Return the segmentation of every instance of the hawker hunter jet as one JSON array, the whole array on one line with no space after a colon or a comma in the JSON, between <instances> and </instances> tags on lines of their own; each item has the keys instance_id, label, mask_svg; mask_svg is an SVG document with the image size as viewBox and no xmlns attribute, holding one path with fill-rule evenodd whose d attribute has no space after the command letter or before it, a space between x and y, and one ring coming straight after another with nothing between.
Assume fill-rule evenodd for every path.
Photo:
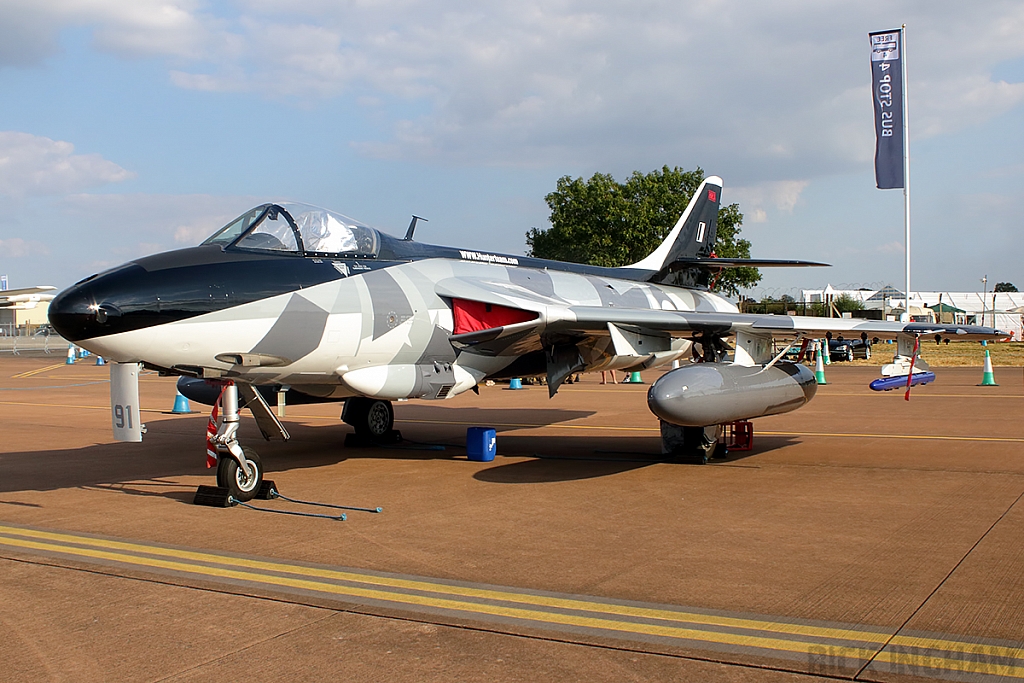
<instances>
[{"instance_id":1,"label":"hawker hunter jet","mask_svg":"<svg viewBox=\"0 0 1024 683\"><path fill-rule=\"evenodd\" d=\"M263 469L255 452L237 443L239 405L250 408L265 438L288 436L265 399L285 395L289 403L344 401L342 417L361 438L384 439L393 433L392 400L404 399L444 400L473 389L486 380L544 376L552 397L568 376L582 371L647 369L681 361L649 388L648 406L661 422L664 451L704 460L716 444L717 425L794 410L814 397L814 374L804 365L783 361L785 348L829 335L898 338L899 356L882 373L913 378L929 369L915 354L919 337L989 340L1007 336L990 328L739 313L736 306L708 289L709 279L723 268L819 265L805 262L715 258L713 251L722 186L721 178L707 177L663 243L641 262L616 269L418 243L413 238L415 219L401 240L333 211L302 204L268 203L249 210L196 247L147 256L82 280L52 300L49 320L62 336L130 371L112 382L114 433L139 441L137 403L131 385L140 365L167 374L178 375L181 392L211 404L219 395L224 418L213 441L219 457L218 482L241 501L253 497L260 485Z\"/></svg>"}]
</instances>

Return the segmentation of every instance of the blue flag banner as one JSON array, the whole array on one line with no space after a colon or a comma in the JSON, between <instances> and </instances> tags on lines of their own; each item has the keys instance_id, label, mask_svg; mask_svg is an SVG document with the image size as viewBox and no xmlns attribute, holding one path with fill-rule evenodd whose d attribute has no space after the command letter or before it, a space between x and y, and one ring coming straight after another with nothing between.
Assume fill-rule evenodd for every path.
<instances>
[{"instance_id":1,"label":"blue flag banner","mask_svg":"<svg viewBox=\"0 0 1024 683\"><path fill-rule=\"evenodd\" d=\"M876 141L875 164L876 185L880 189L904 188L904 146L902 48L902 29L881 32L869 33L871 46L872 90L873 95Z\"/></svg>"}]
</instances>

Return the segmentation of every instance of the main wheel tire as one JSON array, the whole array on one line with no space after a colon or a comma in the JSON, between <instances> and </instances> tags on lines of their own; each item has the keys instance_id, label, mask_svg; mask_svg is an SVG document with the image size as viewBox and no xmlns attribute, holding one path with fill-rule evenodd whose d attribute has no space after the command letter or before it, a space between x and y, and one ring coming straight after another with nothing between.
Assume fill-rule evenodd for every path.
<instances>
[{"instance_id":1,"label":"main wheel tire","mask_svg":"<svg viewBox=\"0 0 1024 683\"><path fill-rule=\"evenodd\" d=\"M237 500L244 502L248 501L255 497L261 486L263 479L263 471L261 461L255 450L247 447L243 447L244 456L254 470L253 477L246 477L245 472L230 455L221 455L218 466L217 479L218 485L228 489L229 495Z\"/></svg>"},{"instance_id":2,"label":"main wheel tire","mask_svg":"<svg viewBox=\"0 0 1024 683\"><path fill-rule=\"evenodd\" d=\"M356 434L372 438L382 438L393 430L394 420L394 412L391 402L382 400L363 397L354 397L347 400L344 408L342 420L354 427Z\"/></svg>"},{"instance_id":3,"label":"main wheel tire","mask_svg":"<svg viewBox=\"0 0 1024 683\"><path fill-rule=\"evenodd\" d=\"M706 427L683 427L661 421L661 429L663 452L678 461L696 464L705 464L713 457L718 447L721 428L718 424Z\"/></svg>"},{"instance_id":4,"label":"main wheel tire","mask_svg":"<svg viewBox=\"0 0 1024 683\"><path fill-rule=\"evenodd\" d=\"M366 430L369 435L373 437L381 437L392 431L394 424L394 413L391 401L375 400L368 406L366 418Z\"/></svg>"}]
</instances>

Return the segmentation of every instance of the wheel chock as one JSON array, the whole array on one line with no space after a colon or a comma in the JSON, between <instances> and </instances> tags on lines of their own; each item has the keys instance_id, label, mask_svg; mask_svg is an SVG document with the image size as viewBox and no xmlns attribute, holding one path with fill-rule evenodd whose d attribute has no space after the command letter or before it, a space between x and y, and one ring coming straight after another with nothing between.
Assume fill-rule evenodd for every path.
<instances>
[{"instance_id":1,"label":"wheel chock","mask_svg":"<svg viewBox=\"0 0 1024 683\"><path fill-rule=\"evenodd\" d=\"M200 485L197 489L193 503L196 505L224 508L232 506L234 503L230 497L229 490L225 487Z\"/></svg>"},{"instance_id":2,"label":"wheel chock","mask_svg":"<svg viewBox=\"0 0 1024 683\"><path fill-rule=\"evenodd\" d=\"M263 480L259 489L254 497L255 499L264 500L271 500L279 496L276 487L275 482L271 480Z\"/></svg>"}]
</instances>

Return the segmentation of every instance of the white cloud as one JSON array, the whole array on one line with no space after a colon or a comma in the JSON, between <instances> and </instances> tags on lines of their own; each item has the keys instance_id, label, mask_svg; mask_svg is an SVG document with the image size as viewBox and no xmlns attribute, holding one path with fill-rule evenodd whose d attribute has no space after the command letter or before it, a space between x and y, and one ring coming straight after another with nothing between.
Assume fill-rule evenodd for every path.
<instances>
[{"instance_id":1,"label":"white cloud","mask_svg":"<svg viewBox=\"0 0 1024 683\"><path fill-rule=\"evenodd\" d=\"M173 249L196 245L241 213L265 200L242 196L131 194L76 194L58 198L47 197L23 202L17 211L8 212L0 223L0 261L10 256L4 267L14 281L36 281L63 287L91 274L142 256ZM8 239L7 234L20 236Z\"/></svg>"},{"instance_id":2,"label":"white cloud","mask_svg":"<svg viewBox=\"0 0 1024 683\"><path fill-rule=\"evenodd\" d=\"M992 0L969 3L899 2L881 13L874 6L787 0L771 3L688 3L652 1L643 5L584 0L522 0L481 4L458 0L443 5L415 1L241 0L229 6L199 4L198 0L143 0L127 5L117 0L10 0L0 17L50 40L63 25L94 25L97 46L123 54L165 56L173 84L202 91L257 92L272 98L297 98L306 102L345 94L388 115L381 139L357 141L354 148L369 156L479 165L559 165L624 173L669 162L691 167L698 162L741 183L814 177L865 168L872 155L867 31L908 21L911 113L915 138L943 135L990 119L1024 103L1024 84L992 81L994 65L1024 55L1024 4Z\"/></svg>"},{"instance_id":3,"label":"white cloud","mask_svg":"<svg viewBox=\"0 0 1024 683\"><path fill-rule=\"evenodd\" d=\"M75 224L108 244L122 260L159 251L196 245L246 210L264 201L242 196L133 194L77 194L61 199L60 206L64 214L73 218Z\"/></svg>"},{"instance_id":4,"label":"white cloud","mask_svg":"<svg viewBox=\"0 0 1024 683\"><path fill-rule=\"evenodd\" d=\"M28 66L39 62L57 51L57 38L60 31L70 26L92 26L95 42L100 48L128 55L160 55L193 59L205 56L206 50L219 49L223 52L223 36L218 35L221 24L214 16L199 13L200 2L193 0L64 0L4 0L0 5L0 26L4 26L4 40L0 42L0 65Z\"/></svg>"},{"instance_id":5,"label":"white cloud","mask_svg":"<svg viewBox=\"0 0 1024 683\"><path fill-rule=\"evenodd\" d=\"M756 223L766 222L769 218L768 209L773 209L781 213L791 214L799 201L801 194L808 185L810 181L802 180L788 180L786 181L768 181L744 187L724 188L723 193L723 200L727 203L739 203L744 213L750 217L751 222Z\"/></svg>"},{"instance_id":6,"label":"white cloud","mask_svg":"<svg viewBox=\"0 0 1024 683\"><path fill-rule=\"evenodd\" d=\"M20 238L11 238L9 239L0 239L0 254L7 258L21 258L35 256L45 256L49 254L49 249L43 244L37 241L27 240Z\"/></svg>"},{"instance_id":7,"label":"white cloud","mask_svg":"<svg viewBox=\"0 0 1024 683\"><path fill-rule=\"evenodd\" d=\"M15 131L0 131L0 195L19 197L35 195L60 195L131 178L135 175L97 154L75 154L72 143Z\"/></svg>"}]
</instances>

